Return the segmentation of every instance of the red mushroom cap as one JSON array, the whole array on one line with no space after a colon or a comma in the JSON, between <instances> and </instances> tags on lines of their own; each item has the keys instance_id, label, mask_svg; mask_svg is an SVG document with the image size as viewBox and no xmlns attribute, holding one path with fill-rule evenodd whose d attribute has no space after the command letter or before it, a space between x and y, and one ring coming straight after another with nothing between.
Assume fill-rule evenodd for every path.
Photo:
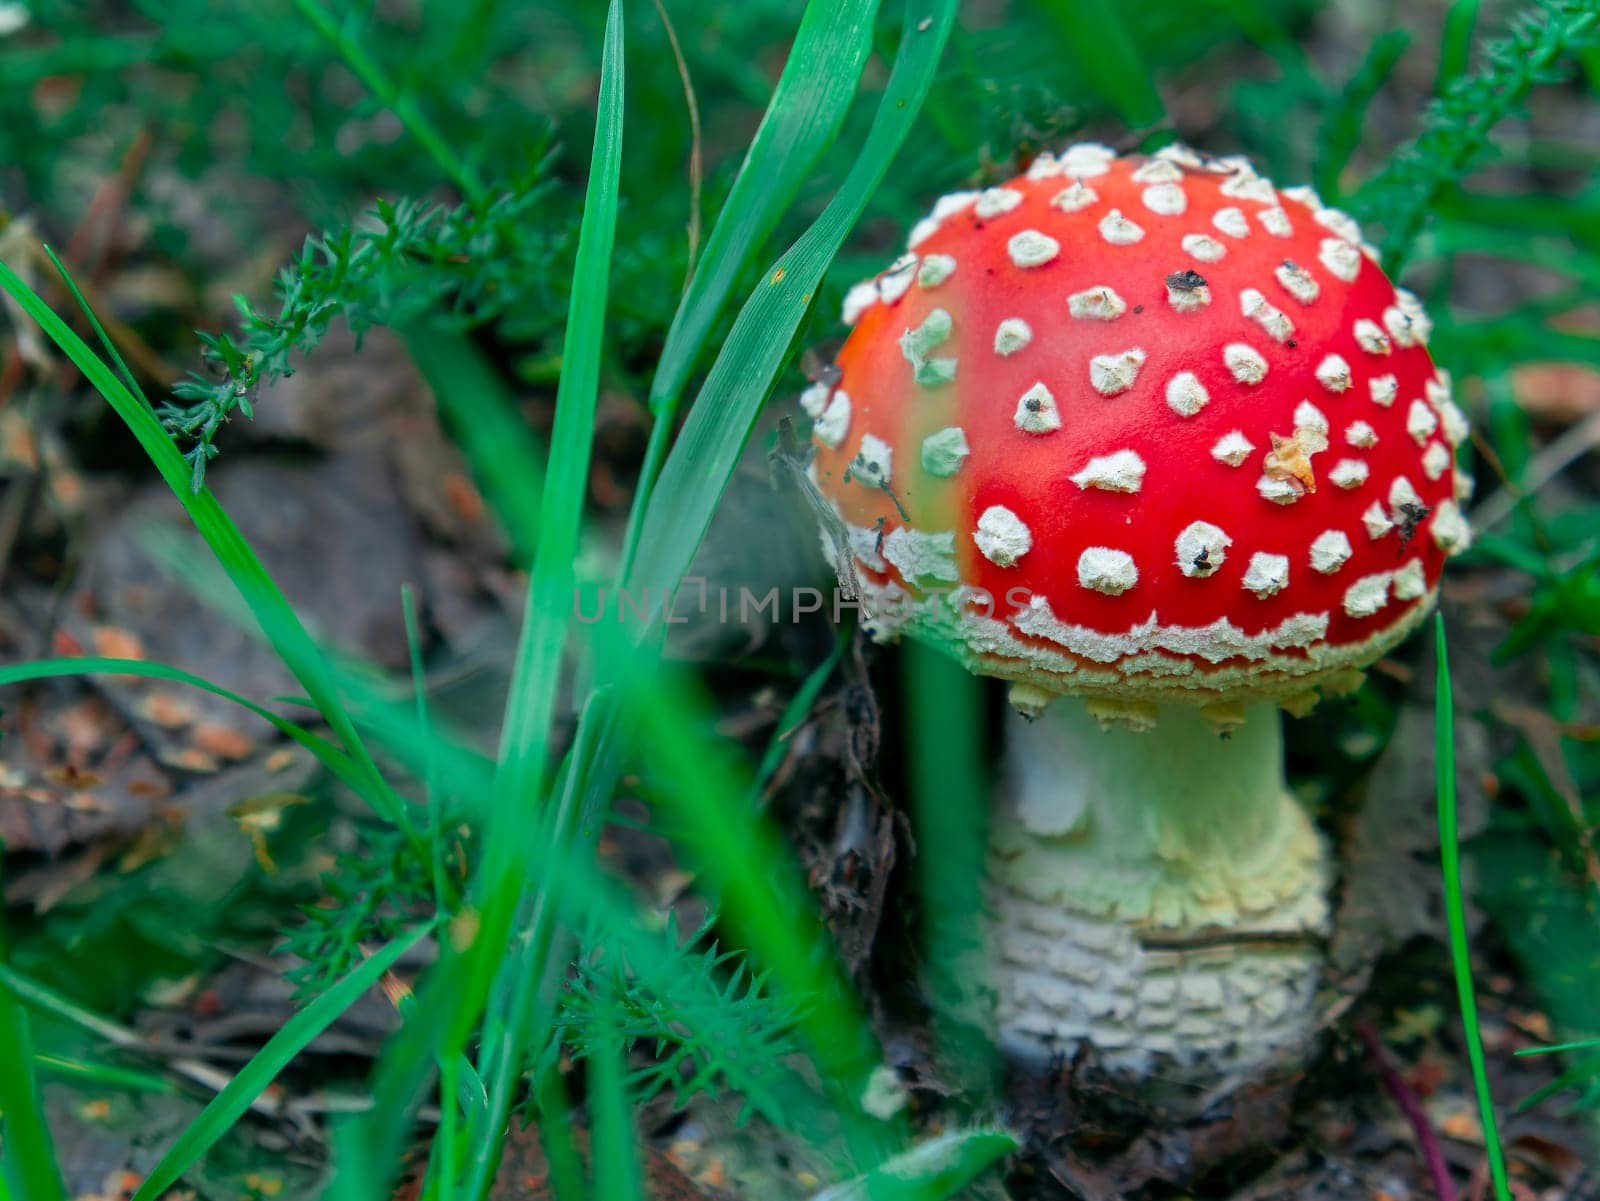
<instances>
[{"instance_id":1,"label":"red mushroom cap","mask_svg":"<svg viewBox=\"0 0 1600 1201\"><path fill-rule=\"evenodd\" d=\"M1098 145L1077 145L1002 186L945 197L911 235L911 251L875 279L850 290L844 319L855 326L829 379L801 397L815 424L814 477L846 522L875 628L943 641L975 670L1062 692L1145 701L1295 700L1370 663L1418 624L1431 605L1444 560L1470 540L1458 503L1469 483L1453 466L1467 424L1424 346L1431 326L1415 296L1390 284L1352 219L1302 189L1277 190L1240 159L1210 160L1182 147L1125 159Z\"/></svg>"}]
</instances>

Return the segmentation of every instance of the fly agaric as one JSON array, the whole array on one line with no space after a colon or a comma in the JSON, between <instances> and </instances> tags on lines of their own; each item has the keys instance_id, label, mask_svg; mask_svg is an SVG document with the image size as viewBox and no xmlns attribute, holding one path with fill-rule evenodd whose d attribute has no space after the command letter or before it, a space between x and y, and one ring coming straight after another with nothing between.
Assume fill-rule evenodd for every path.
<instances>
[{"instance_id":1,"label":"fly agaric","mask_svg":"<svg viewBox=\"0 0 1600 1201\"><path fill-rule=\"evenodd\" d=\"M844 318L854 328L828 377L801 397L814 425L813 477L846 525L874 635L906 634L941 645L975 672L1008 680L1019 718L1008 727L1006 796L991 824L992 960L1000 1043L1034 1063L1088 1042L1112 1070L1199 1080L1292 1057L1307 1044L1327 911L1327 853L1313 822L1286 790L1278 707L1301 715L1323 694L1354 688L1362 669L1417 627L1433 604L1443 563L1470 540L1460 506L1471 483L1454 465L1467 423L1425 347L1431 325L1416 297L1387 280L1355 222L1305 188L1278 189L1241 158L1211 158L1178 146L1139 158L1083 143L999 187L945 196L912 232L908 254L847 295Z\"/></svg>"}]
</instances>

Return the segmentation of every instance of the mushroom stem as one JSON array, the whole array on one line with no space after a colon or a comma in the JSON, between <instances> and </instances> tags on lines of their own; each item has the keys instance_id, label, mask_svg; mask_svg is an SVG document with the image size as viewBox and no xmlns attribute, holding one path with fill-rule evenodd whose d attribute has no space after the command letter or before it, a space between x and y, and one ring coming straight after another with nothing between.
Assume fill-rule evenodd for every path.
<instances>
[{"instance_id":1,"label":"mushroom stem","mask_svg":"<svg viewBox=\"0 0 1600 1201\"><path fill-rule=\"evenodd\" d=\"M1309 1044L1310 1013L1327 919L1327 865L1322 838L1284 784L1280 718L1272 705L1250 706L1226 738L1194 708L1163 707L1152 730L1104 729L1079 699L1062 698L1033 723L1013 718L1008 733L1009 781L990 839L999 1038L1012 1056L1036 1062L1088 1042L1111 1069L1205 1079L1295 1054Z\"/></svg>"}]
</instances>

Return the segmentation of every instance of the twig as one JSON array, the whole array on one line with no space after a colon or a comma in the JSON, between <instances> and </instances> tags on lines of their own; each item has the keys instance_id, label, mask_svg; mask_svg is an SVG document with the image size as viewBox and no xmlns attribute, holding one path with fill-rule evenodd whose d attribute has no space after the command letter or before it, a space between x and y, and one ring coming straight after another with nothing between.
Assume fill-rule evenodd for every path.
<instances>
[{"instance_id":1,"label":"twig","mask_svg":"<svg viewBox=\"0 0 1600 1201\"><path fill-rule=\"evenodd\" d=\"M1566 431L1539 451L1527 463L1520 486L1508 482L1475 507L1471 515L1473 526L1480 530L1487 530L1509 515L1520 502L1530 497L1553 480L1586 453L1600 445L1600 412L1596 412Z\"/></svg>"},{"instance_id":2,"label":"twig","mask_svg":"<svg viewBox=\"0 0 1600 1201\"><path fill-rule=\"evenodd\" d=\"M1456 1192L1437 1136L1419 1100L1396 1069L1376 1029L1367 1021L1354 1022L1355 1031L1367 1050L1369 1060L1383 1085L1412 1128L1418 1144L1418 1150L1429 1170L1439 1201L1456 1201Z\"/></svg>"},{"instance_id":3,"label":"twig","mask_svg":"<svg viewBox=\"0 0 1600 1201\"><path fill-rule=\"evenodd\" d=\"M701 200L703 180L703 157L702 132L698 104L689 69L673 24L662 0L651 0L664 27L675 61L684 92L691 131L691 147L689 160L690 204L687 232L688 250L683 289L686 294L694 274L701 232Z\"/></svg>"}]
</instances>

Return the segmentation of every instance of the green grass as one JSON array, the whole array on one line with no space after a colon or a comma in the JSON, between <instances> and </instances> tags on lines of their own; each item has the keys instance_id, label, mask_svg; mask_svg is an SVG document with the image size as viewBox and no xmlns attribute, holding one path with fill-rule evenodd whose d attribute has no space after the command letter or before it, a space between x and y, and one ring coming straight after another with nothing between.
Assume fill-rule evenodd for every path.
<instances>
[{"instance_id":1,"label":"green grass","mask_svg":"<svg viewBox=\"0 0 1600 1201\"><path fill-rule=\"evenodd\" d=\"M1459 1007L1482 1124L1490 1174L1497 1201L1511 1201L1511 1192L1483 1052L1467 933L1460 861L1456 785L1454 705L1443 615L1435 618L1435 647L1437 662L1435 705L1435 746L1437 807L1447 924Z\"/></svg>"},{"instance_id":2,"label":"green grass","mask_svg":"<svg viewBox=\"0 0 1600 1201\"><path fill-rule=\"evenodd\" d=\"M1515 484L1529 465L1530 421L1515 405L1510 366L1534 358L1600 364L1600 338L1555 324L1589 300L1598 271L1593 184L1533 196L1495 193L1470 170L1522 152L1498 134L1536 90L1594 56L1595 4L1558 0L1516 18L1509 45L1473 60L1477 0L1457 0L1436 39L1377 29L1331 79L1300 44L1318 5L1018 2L1001 25L962 27L954 0L817 0L809 5L668 0L700 111L711 228L692 270L682 226L683 84L656 17L639 4L421 6L412 30L357 5L296 0L297 21L178 0L166 24L111 32L63 15L50 45L1 46L0 158L32 194L67 212L54 155L102 153L128 112L157 129L235 129L238 146L206 142L162 164L196 183L219 163L240 176L305 174L307 228L327 227L282 274L277 317L242 302L239 331L203 343L206 372L155 405L59 259L60 275L99 342L99 353L8 266L0 284L113 409L190 519L217 565L167 564L215 605L247 615L297 679L296 719L176 667L111 659L60 659L0 668L0 686L90 673L138 676L210 691L268 721L371 807L363 846L335 864L339 888L394 896L399 939L352 915L331 943L384 949L335 973L329 951L304 1006L170 1145L140 1200L191 1174L313 1038L430 931L441 947L370 1080L371 1107L334 1128L334 1201L385 1199L426 1104L440 1111L422 1185L428 1201L482 1201L500 1161L506 1124L529 1116L540 1129L560 1201L632 1201L642 1186L636 1112L735 1092L740 1110L814 1150L831 1175L815 1201L948 1198L1018 1149L1014 1133L968 1122L1001 1102L977 1001L956 991L977 945L988 765L979 738L984 696L968 675L928 651L903 655L907 803L916 827L922 983L947 1004L934 1016L941 1057L962 1091L928 1138L918 1115L879 1121L860 1102L885 1053L818 917L800 868L763 805L795 730L853 652L844 633L818 662L791 662L777 728L750 755L715 734L719 702L692 667L662 661L663 617L771 403L797 383L796 352L828 335L842 282L881 266L889 244L939 191L998 176L1013 149L1080 128L1109 140L1169 138L1167 104L1205 88L1218 149L1245 148L1290 181L1309 177L1383 228L1387 262L1423 264L1443 295L1460 260L1485 254L1559 273L1565 285L1508 312L1460 316L1439 304L1436 351L1488 398L1480 430ZM319 646L273 580L203 479L228 430L339 321L397 327L530 582L496 757L473 752L427 699L424 635L409 591L402 605L414 693L397 702L369 670ZM1574 636L1600 629L1592 511L1561 517L1525 497L1477 551L1479 562L1529 574L1535 599L1499 656L1541 658L1554 716L1576 721L1593 664ZM72 1005L6 968L0 995L0 1100L8 1126L0 1198L52 1201L63 1194L38 1100L37 1066L59 1081L125 1071L35 1046L27 1010ZM600 863L596 845L625 772L713 910L714 929L684 940ZM1475 1009L1455 815L1454 711L1442 624L1438 628L1437 789L1449 942L1497 1197L1509 1196ZM589 485L601 396L624 398L649 430L625 527L598 522ZM1526 843L1569 851L1583 827L1527 748L1497 766ZM1373 127L1417 56L1438 53L1437 100L1393 158ZM650 596L649 619L626 630L571 628L573 587L599 580ZM81 78L81 103L46 127L27 95L62 72ZM1253 45L1273 61L1271 78L1214 79L1195 68ZM198 256L162 213L147 214L172 261L198 273ZM576 730L560 756L552 734L570 678ZM1563 744L1575 779L1592 789L1600 767L1583 747ZM1523 1105L1600 1074L1590 1056ZM553 384L554 427L536 436L519 404L545 410ZM570 1136L583 1111L594 1143L587 1173ZM599 542L617 558L598 570L585 553ZM1582 1053L1593 1042L1574 1037L1545 1050ZM444 183L461 204L423 200ZM1368 694L1381 729L1390 702Z\"/></svg>"}]
</instances>

